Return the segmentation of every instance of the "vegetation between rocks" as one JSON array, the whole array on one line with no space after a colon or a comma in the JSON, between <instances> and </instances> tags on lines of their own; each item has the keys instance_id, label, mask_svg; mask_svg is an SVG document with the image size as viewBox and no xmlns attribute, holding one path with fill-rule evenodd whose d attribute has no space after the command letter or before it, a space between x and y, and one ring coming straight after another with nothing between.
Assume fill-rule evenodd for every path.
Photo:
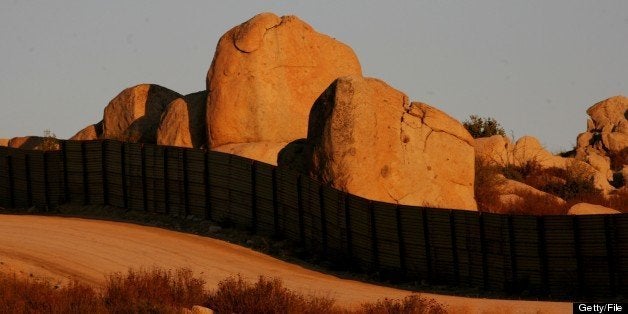
<instances>
[{"instance_id":1,"label":"vegetation between rocks","mask_svg":"<svg viewBox=\"0 0 628 314\"><path fill-rule=\"evenodd\" d=\"M255 282L249 282L239 276L229 277L220 282L215 290L208 291L204 290L205 281L201 278L194 277L190 269L167 270L155 268L148 270L129 270L127 274L116 273L109 276L105 286L99 290L76 281L64 286L56 285L49 281L30 277L23 278L13 274L0 274L0 312L5 313L181 313L195 305L201 305L212 309L217 313L409 313L445 313L443 306L432 299L426 299L414 294L401 300L384 299L373 303L366 303L357 309L347 309L337 306L333 298L308 296L286 289L281 280L261 277Z\"/></svg>"},{"instance_id":2,"label":"vegetation between rocks","mask_svg":"<svg viewBox=\"0 0 628 314\"><path fill-rule=\"evenodd\" d=\"M470 115L468 120L463 121L463 125L469 132L472 136L474 138L489 137L495 135L500 135L505 136L505 132L501 124L491 117L483 118L476 115Z\"/></svg>"},{"instance_id":3,"label":"vegetation between rocks","mask_svg":"<svg viewBox=\"0 0 628 314\"><path fill-rule=\"evenodd\" d=\"M479 210L488 212L518 214L543 215L552 215L565 214L570 207L578 203L588 203L613 208L626 208L628 204L628 191L624 189L607 196L600 190L595 187L592 176L588 175L586 170L577 163L571 163L564 169L554 167L544 168L537 162L533 160L528 161L520 165L508 164L504 166L500 166L481 159L476 159L475 194ZM509 179L521 182L543 192L556 196L566 202L561 202L554 198L525 191L520 191L516 194L522 199L513 202L504 204L495 195L501 195L499 187L505 179Z\"/></svg>"}]
</instances>

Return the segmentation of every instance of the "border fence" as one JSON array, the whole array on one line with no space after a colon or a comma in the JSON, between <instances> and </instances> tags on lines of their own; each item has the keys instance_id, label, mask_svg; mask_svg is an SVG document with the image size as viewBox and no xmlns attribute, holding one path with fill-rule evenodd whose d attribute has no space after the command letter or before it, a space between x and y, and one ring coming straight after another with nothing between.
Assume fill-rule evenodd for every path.
<instances>
[{"instance_id":1,"label":"border fence","mask_svg":"<svg viewBox=\"0 0 628 314\"><path fill-rule=\"evenodd\" d=\"M37 151L0 147L0 206L7 208L51 208L64 203L109 205L129 210L161 213L175 217L193 217L227 223L259 234L283 236L330 260L347 264L359 270L371 271L409 281L425 280L431 284L461 286L522 296L569 300L620 299L628 296L628 215L543 216L509 215L399 205L372 201L327 187L295 171L220 152L105 140L101 141L62 141L60 151Z\"/></svg>"}]
</instances>

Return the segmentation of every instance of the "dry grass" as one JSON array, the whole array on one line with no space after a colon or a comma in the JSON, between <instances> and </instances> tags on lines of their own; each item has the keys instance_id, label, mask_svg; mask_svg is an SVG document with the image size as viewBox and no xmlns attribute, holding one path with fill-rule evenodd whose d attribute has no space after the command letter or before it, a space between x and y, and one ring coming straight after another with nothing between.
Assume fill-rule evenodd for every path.
<instances>
[{"instance_id":1,"label":"dry grass","mask_svg":"<svg viewBox=\"0 0 628 314\"><path fill-rule=\"evenodd\" d=\"M140 313L144 312L151 313L176 313L182 308L189 308L195 305L203 304L206 299L206 294L203 287L206 282L202 279L193 277L191 270L183 268L174 272L155 268L151 270L129 270L126 275L116 274L109 276L102 300L109 311L113 313Z\"/></svg>"},{"instance_id":2,"label":"dry grass","mask_svg":"<svg viewBox=\"0 0 628 314\"><path fill-rule=\"evenodd\" d=\"M500 168L491 163L478 158L476 158L475 165L475 175L474 192L479 211L498 213L502 213L505 209L497 197L500 193L497 187L501 184L501 180L497 177L501 173Z\"/></svg>"},{"instance_id":3,"label":"dry grass","mask_svg":"<svg viewBox=\"0 0 628 314\"><path fill-rule=\"evenodd\" d=\"M561 215L566 214L569 208L567 204L560 202L553 198L543 195L541 195L527 191L520 191L518 194L523 200L507 204L502 204L499 213L509 214L532 215Z\"/></svg>"},{"instance_id":4,"label":"dry grass","mask_svg":"<svg viewBox=\"0 0 628 314\"><path fill-rule=\"evenodd\" d=\"M220 282L217 289L211 292L207 303L208 307L220 313L249 313L253 314L272 313L331 313L340 311L334 307L334 299L319 297L306 297L302 295L291 291L284 287L280 279L267 279L261 276L256 283L250 283L239 277L231 277Z\"/></svg>"},{"instance_id":5,"label":"dry grass","mask_svg":"<svg viewBox=\"0 0 628 314\"><path fill-rule=\"evenodd\" d=\"M550 215L565 214L570 207L578 203L586 203L595 204L617 209L628 208L628 189L622 189L606 196L594 186L593 179L586 168L575 162L568 165L566 169L554 168L543 168L536 162L530 161L519 166L509 165L501 167L476 158L476 165L475 194L478 207L482 211L496 213L524 214L537 215ZM500 194L497 187L500 183L499 174L509 179L519 181L539 190L556 196L566 201L566 203L561 203L552 198L528 192L517 193L523 200L505 205L495 196Z\"/></svg>"},{"instance_id":6,"label":"dry grass","mask_svg":"<svg viewBox=\"0 0 628 314\"><path fill-rule=\"evenodd\" d=\"M13 275L0 274L0 313L107 313L107 309L101 301L98 294L90 287L76 282L74 282L65 287L58 287L47 281L30 278L19 278Z\"/></svg>"},{"instance_id":7,"label":"dry grass","mask_svg":"<svg viewBox=\"0 0 628 314\"><path fill-rule=\"evenodd\" d=\"M446 313L443 307L432 299L430 300L426 300L417 295L411 295L401 300L395 300L387 299L381 300L375 303L363 304L361 311L362 313L375 314L393 314L397 313L406 314L411 314L428 313L435 314Z\"/></svg>"},{"instance_id":8,"label":"dry grass","mask_svg":"<svg viewBox=\"0 0 628 314\"><path fill-rule=\"evenodd\" d=\"M252 284L240 277L229 277L220 282L217 289L208 292L203 289L205 283L203 279L194 277L190 270L185 268L174 271L158 269L144 270L129 270L126 275L114 274L110 276L104 289L100 292L89 286L76 282L62 287L54 285L48 281L29 278L20 278L15 275L0 274L0 313L181 313L184 308L200 305L213 309L218 313L392 313L445 313L444 307L431 299L424 299L417 295L411 295L402 300L385 299L372 303L367 303L357 310L344 309L336 306L332 298L307 296L288 290L279 279L269 279L262 277Z\"/></svg>"}]
</instances>

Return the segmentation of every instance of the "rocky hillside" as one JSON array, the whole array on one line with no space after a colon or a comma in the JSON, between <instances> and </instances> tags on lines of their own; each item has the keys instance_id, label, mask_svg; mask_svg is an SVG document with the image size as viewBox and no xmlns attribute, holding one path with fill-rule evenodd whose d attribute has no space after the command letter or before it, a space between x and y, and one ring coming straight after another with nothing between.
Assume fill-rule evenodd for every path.
<instances>
[{"instance_id":1,"label":"rocky hillside","mask_svg":"<svg viewBox=\"0 0 628 314\"><path fill-rule=\"evenodd\" d=\"M566 157L556 156L544 149L536 138L526 136L514 142L503 136L474 139L460 122L433 106L409 99L407 95L378 79L363 77L359 60L350 46L319 32L296 16L279 17L271 13L262 13L228 31L220 38L206 78L206 90L184 95L155 84L142 84L124 89L105 106L102 121L86 127L73 136L73 140L109 139L214 150L238 155L281 166L294 168L338 189L370 199L401 204L499 212L542 213L592 213L626 209L628 172L628 98L620 96L610 98L590 108L586 132L579 134L575 150ZM13 139L4 145L19 147L26 141L34 149L44 139L31 137L19 140ZM578 203L593 203L604 208Z\"/></svg>"}]
</instances>

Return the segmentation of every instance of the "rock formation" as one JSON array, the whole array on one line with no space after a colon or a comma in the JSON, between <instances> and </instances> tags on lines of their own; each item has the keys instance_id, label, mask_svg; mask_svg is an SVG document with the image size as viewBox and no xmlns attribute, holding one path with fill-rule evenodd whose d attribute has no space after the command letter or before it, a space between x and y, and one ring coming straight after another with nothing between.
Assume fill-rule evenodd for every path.
<instances>
[{"instance_id":1,"label":"rock formation","mask_svg":"<svg viewBox=\"0 0 628 314\"><path fill-rule=\"evenodd\" d=\"M473 195L474 173L474 158L473 139L459 122L431 106L417 102L410 102L406 95L380 80L358 76L345 76L334 81L316 101L310 115L307 138L305 142L304 157L307 172L320 181L341 190L370 199L392 203L475 210L477 206ZM280 166L286 163L280 159Z\"/></svg>"},{"instance_id":2,"label":"rock formation","mask_svg":"<svg viewBox=\"0 0 628 314\"><path fill-rule=\"evenodd\" d=\"M206 91L199 91L174 100L166 106L157 130L156 143L162 145L196 148L203 147L207 142L207 126L205 122L205 116L207 93Z\"/></svg>"},{"instance_id":3,"label":"rock formation","mask_svg":"<svg viewBox=\"0 0 628 314\"><path fill-rule=\"evenodd\" d=\"M568 211L568 215L582 215L603 214L619 214L620 212L614 209L598 205L591 204L587 203L579 203L572 206Z\"/></svg>"},{"instance_id":4,"label":"rock formation","mask_svg":"<svg viewBox=\"0 0 628 314\"><path fill-rule=\"evenodd\" d=\"M584 175L592 178L595 187L607 193L613 190L607 179L608 175L604 163L600 161L591 163L585 162L571 158L556 156L551 153L544 148L537 139L531 136L523 136L513 144L507 137L497 135L485 138L479 138L475 139L475 151L476 157L494 165L502 167L512 165L520 167L532 162L542 168L577 169Z\"/></svg>"},{"instance_id":5,"label":"rock formation","mask_svg":"<svg viewBox=\"0 0 628 314\"><path fill-rule=\"evenodd\" d=\"M628 163L628 98L623 96L615 96L595 104L586 111L590 118L587 122L587 131L578 135L577 139L576 154L576 158L587 162L603 174L606 179L611 182L617 187L624 186L628 179L623 173L623 169ZM619 176L623 180L616 180Z\"/></svg>"},{"instance_id":6,"label":"rock formation","mask_svg":"<svg viewBox=\"0 0 628 314\"><path fill-rule=\"evenodd\" d=\"M56 150L60 148L60 147L56 139L51 137L29 136L23 137L15 137L9 140L7 145L8 147L17 148L28 150Z\"/></svg>"},{"instance_id":7,"label":"rock formation","mask_svg":"<svg viewBox=\"0 0 628 314\"><path fill-rule=\"evenodd\" d=\"M8 147L9 145L9 143L10 139L2 138L0 140L0 147Z\"/></svg>"},{"instance_id":8,"label":"rock formation","mask_svg":"<svg viewBox=\"0 0 628 314\"><path fill-rule=\"evenodd\" d=\"M157 130L161 116L166 106L176 98L182 97L180 94L155 84L141 84L124 90L109 102L104 110L103 123L103 138L123 140L131 142L136 142L155 143Z\"/></svg>"},{"instance_id":9,"label":"rock formation","mask_svg":"<svg viewBox=\"0 0 628 314\"><path fill-rule=\"evenodd\" d=\"M103 132L103 121L88 126L83 129L70 138L70 140L94 140L102 138Z\"/></svg>"},{"instance_id":10,"label":"rock formation","mask_svg":"<svg viewBox=\"0 0 628 314\"><path fill-rule=\"evenodd\" d=\"M207 89L210 93L207 103L208 140L212 149L229 144L252 143L286 143L306 136L308 116L312 105L321 92L334 80L338 77L351 74L361 74L361 68L356 56L350 47L330 37L315 31L311 26L294 16L279 17L271 13L263 13L232 29L222 36L217 46L213 61L207 75Z\"/></svg>"}]
</instances>

